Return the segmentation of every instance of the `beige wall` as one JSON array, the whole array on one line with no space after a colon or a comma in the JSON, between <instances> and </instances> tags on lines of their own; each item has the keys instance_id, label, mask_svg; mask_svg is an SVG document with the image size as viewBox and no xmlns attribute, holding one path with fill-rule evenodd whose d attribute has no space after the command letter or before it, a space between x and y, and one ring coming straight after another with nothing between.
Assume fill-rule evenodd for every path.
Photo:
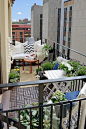
<instances>
[{"instance_id":1,"label":"beige wall","mask_svg":"<svg viewBox=\"0 0 86 129\"><path fill-rule=\"evenodd\" d=\"M40 38L40 14L43 14L43 6L35 5L33 5L31 9L31 37L35 37ZM35 38L35 40L36 40L36 39Z\"/></svg>"},{"instance_id":2,"label":"beige wall","mask_svg":"<svg viewBox=\"0 0 86 129\"><path fill-rule=\"evenodd\" d=\"M2 62L1 61L0 63L2 63L2 77L3 75L2 79L3 77L3 83L8 83L9 68L9 62L8 58L9 60L8 56L9 58L8 49L9 51L8 44L8 36L11 36L11 29L10 25L11 21L9 24L9 28L8 25L8 21L9 21L11 17L10 14L11 16L11 8L9 11L8 7L9 9L8 4L9 6L8 1L9 0L0 0L0 26L1 40L1 56ZM9 20L8 19L8 14L9 16ZM10 32L9 30L10 27Z\"/></svg>"},{"instance_id":3,"label":"beige wall","mask_svg":"<svg viewBox=\"0 0 86 129\"><path fill-rule=\"evenodd\" d=\"M46 1L48 0L44 0L43 5L43 37L47 39L49 39L55 42L57 42L57 29L58 15L58 8L62 7L61 6L61 0L58 1L56 0L53 1L51 0ZM53 46L52 42L47 42L52 46Z\"/></svg>"},{"instance_id":4,"label":"beige wall","mask_svg":"<svg viewBox=\"0 0 86 129\"><path fill-rule=\"evenodd\" d=\"M72 21L72 37L71 44L71 48L76 50L77 51L78 51L86 55L86 0L81 0L83 1L79 0L74 0L73 16ZM80 60L83 64L83 62L86 63L86 57L81 56L78 54L73 53L75 52L71 52L71 57L75 59Z\"/></svg>"}]
</instances>

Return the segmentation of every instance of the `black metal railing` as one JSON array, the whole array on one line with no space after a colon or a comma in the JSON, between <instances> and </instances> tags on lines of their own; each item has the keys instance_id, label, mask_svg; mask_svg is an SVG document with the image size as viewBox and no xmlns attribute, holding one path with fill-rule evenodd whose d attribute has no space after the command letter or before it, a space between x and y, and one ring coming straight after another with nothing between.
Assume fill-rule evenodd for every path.
<instances>
[{"instance_id":1,"label":"black metal railing","mask_svg":"<svg viewBox=\"0 0 86 129\"><path fill-rule=\"evenodd\" d=\"M62 112L63 114L64 110L62 110L64 105L67 104L69 105L68 116L70 116L66 119L69 121L68 128L69 129L70 129L71 125L72 112L73 110L72 104L74 101L77 105L78 103L77 111L78 111L76 126L77 129L79 128L79 123L81 120L81 116L83 112L83 106L86 102L86 98L83 98L67 101L57 103L47 104L43 104L44 100L44 95L43 91L44 85L48 83L53 84L53 83L70 82L70 84L68 88L70 91L70 92L72 91L81 90L81 89L83 86L85 82L84 81L86 78L86 76L79 76L77 77L64 78L56 79L46 80L42 80L27 82L12 83L8 84L0 84L0 88L12 88L15 90L13 91L12 92L11 96L13 93L14 92L14 94L16 94L16 96L15 100L18 101L17 98L18 97L16 93L18 92L20 91L18 89L14 89L22 86L23 86L23 88L26 86L30 87L30 85L33 85L35 87L34 85L38 85L39 90L37 91L39 92L38 97L38 104L39 102L38 106L30 106L23 108L17 108L17 105L9 110L0 111L0 120L6 123L7 123L7 128L9 129L9 125L12 125L13 123L13 126L18 128L19 129L26 129L26 125L25 124L21 124L20 120L20 116L21 110L26 111L27 109L29 110L29 114L28 114L30 118L30 121L28 126L30 126L30 129L34 129L32 120L33 116L33 112L32 114L33 109L37 109L39 110L38 117L39 118L38 123L39 127L38 125L37 129L39 128L40 129L44 129L44 124L43 119L45 114L43 112L44 108L49 108L46 110L49 110L50 114L49 121L50 119L49 126L48 128L52 129L53 125L54 117L53 119L53 115L54 109L52 108L58 105L60 106L60 112L59 110L60 114L58 122L59 124L57 127L57 123L55 126L59 129L61 129L63 127L63 123L64 117L63 119ZM9 117L9 113L14 113L12 112L17 112L17 116L18 120L17 121L12 118ZM84 125L85 123L85 117L83 117ZM30 97L33 95L29 96ZM82 110L81 109L82 107ZM57 119L57 116L56 117ZM2 129L2 126L1 127Z\"/></svg>"}]
</instances>

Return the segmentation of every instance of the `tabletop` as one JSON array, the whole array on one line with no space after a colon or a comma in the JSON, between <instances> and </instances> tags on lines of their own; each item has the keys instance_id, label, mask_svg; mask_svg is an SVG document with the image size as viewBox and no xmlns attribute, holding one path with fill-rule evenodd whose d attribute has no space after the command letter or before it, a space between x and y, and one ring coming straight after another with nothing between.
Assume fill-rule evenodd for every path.
<instances>
[{"instance_id":1,"label":"tabletop","mask_svg":"<svg viewBox=\"0 0 86 129\"><path fill-rule=\"evenodd\" d=\"M46 70L48 71L43 71L45 72L44 76L45 76L49 79L55 79L65 77L66 75L65 71L61 70Z\"/></svg>"}]
</instances>

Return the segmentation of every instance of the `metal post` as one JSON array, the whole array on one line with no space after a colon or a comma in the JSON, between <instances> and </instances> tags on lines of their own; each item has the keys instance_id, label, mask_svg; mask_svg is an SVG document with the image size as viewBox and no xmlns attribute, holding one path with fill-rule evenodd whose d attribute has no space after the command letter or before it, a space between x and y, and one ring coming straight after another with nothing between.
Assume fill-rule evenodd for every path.
<instances>
[{"instance_id":1,"label":"metal post","mask_svg":"<svg viewBox=\"0 0 86 129\"><path fill-rule=\"evenodd\" d=\"M53 62L55 59L55 43L53 43Z\"/></svg>"},{"instance_id":2,"label":"metal post","mask_svg":"<svg viewBox=\"0 0 86 129\"><path fill-rule=\"evenodd\" d=\"M39 107L40 105L39 110L39 129L42 129L43 125L43 108L40 106L43 105L43 84L39 84Z\"/></svg>"}]
</instances>

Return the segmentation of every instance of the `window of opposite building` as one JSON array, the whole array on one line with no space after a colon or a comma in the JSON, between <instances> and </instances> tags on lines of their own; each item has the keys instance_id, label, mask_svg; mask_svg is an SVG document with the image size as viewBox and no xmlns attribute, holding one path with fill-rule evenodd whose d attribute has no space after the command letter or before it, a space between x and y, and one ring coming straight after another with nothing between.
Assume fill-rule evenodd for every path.
<instances>
[{"instance_id":1,"label":"window of opposite building","mask_svg":"<svg viewBox=\"0 0 86 129\"><path fill-rule=\"evenodd\" d=\"M56 31L60 32L60 26L58 26L58 30Z\"/></svg>"},{"instance_id":2,"label":"window of opposite building","mask_svg":"<svg viewBox=\"0 0 86 129\"><path fill-rule=\"evenodd\" d=\"M58 17L58 22L60 25L60 19L62 18Z\"/></svg>"},{"instance_id":3,"label":"window of opposite building","mask_svg":"<svg viewBox=\"0 0 86 129\"><path fill-rule=\"evenodd\" d=\"M70 11L72 11L72 6L70 6Z\"/></svg>"},{"instance_id":4,"label":"window of opposite building","mask_svg":"<svg viewBox=\"0 0 86 129\"><path fill-rule=\"evenodd\" d=\"M20 35L24 34L22 33L24 32L20 32Z\"/></svg>"},{"instance_id":5,"label":"window of opposite building","mask_svg":"<svg viewBox=\"0 0 86 129\"><path fill-rule=\"evenodd\" d=\"M12 32L12 35L15 35L15 32Z\"/></svg>"},{"instance_id":6,"label":"window of opposite building","mask_svg":"<svg viewBox=\"0 0 86 129\"><path fill-rule=\"evenodd\" d=\"M13 41L14 44L15 42L15 40L11 40Z\"/></svg>"},{"instance_id":7,"label":"window of opposite building","mask_svg":"<svg viewBox=\"0 0 86 129\"><path fill-rule=\"evenodd\" d=\"M15 37L16 36L12 36L13 40Z\"/></svg>"},{"instance_id":8,"label":"window of opposite building","mask_svg":"<svg viewBox=\"0 0 86 129\"><path fill-rule=\"evenodd\" d=\"M64 27L64 32L66 32L66 27Z\"/></svg>"},{"instance_id":9,"label":"window of opposite building","mask_svg":"<svg viewBox=\"0 0 86 129\"><path fill-rule=\"evenodd\" d=\"M57 35L57 41L60 41L60 35Z\"/></svg>"},{"instance_id":10,"label":"window of opposite building","mask_svg":"<svg viewBox=\"0 0 86 129\"><path fill-rule=\"evenodd\" d=\"M58 15L61 15L61 9L58 9Z\"/></svg>"},{"instance_id":11,"label":"window of opposite building","mask_svg":"<svg viewBox=\"0 0 86 129\"><path fill-rule=\"evenodd\" d=\"M63 41L66 41L66 36L64 36L63 39Z\"/></svg>"},{"instance_id":12,"label":"window of opposite building","mask_svg":"<svg viewBox=\"0 0 86 129\"><path fill-rule=\"evenodd\" d=\"M42 16L44 15L40 14L40 18L42 18Z\"/></svg>"},{"instance_id":13,"label":"window of opposite building","mask_svg":"<svg viewBox=\"0 0 86 129\"><path fill-rule=\"evenodd\" d=\"M23 28L19 28L19 30L23 30Z\"/></svg>"},{"instance_id":14,"label":"window of opposite building","mask_svg":"<svg viewBox=\"0 0 86 129\"><path fill-rule=\"evenodd\" d=\"M69 27L69 32L71 32L71 27Z\"/></svg>"},{"instance_id":15,"label":"window of opposite building","mask_svg":"<svg viewBox=\"0 0 86 129\"><path fill-rule=\"evenodd\" d=\"M64 13L67 13L67 8L64 8Z\"/></svg>"},{"instance_id":16,"label":"window of opposite building","mask_svg":"<svg viewBox=\"0 0 86 129\"><path fill-rule=\"evenodd\" d=\"M22 38L22 36L19 37Z\"/></svg>"},{"instance_id":17,"label":"window of opposite building","mask_svg":"<svg viewBox=\"0 0 86 129\"><path fill-rule=\"evenodd\" d=\"M68 42L71 42L71 38L69 36L68 38Z\"/></svg>"},{"instance_id":18,"label":"window of opposite building","mask_svg":"<svg viewBox=\"0 0 86 129\"><path fill-rule=\"evenodd\" d=\"M72 22L72 17L69 17L69 22Z\"/></svg>"},{"instance_id":19,"label":"window of opposite building","mask_svg":"<svg viewBox=\"0 0 86 129\"><path fill-rule=\"evenodd\" d=\"M64 22L67 22L67 18L64 18Z\"/></svg>"}]
</instances>

